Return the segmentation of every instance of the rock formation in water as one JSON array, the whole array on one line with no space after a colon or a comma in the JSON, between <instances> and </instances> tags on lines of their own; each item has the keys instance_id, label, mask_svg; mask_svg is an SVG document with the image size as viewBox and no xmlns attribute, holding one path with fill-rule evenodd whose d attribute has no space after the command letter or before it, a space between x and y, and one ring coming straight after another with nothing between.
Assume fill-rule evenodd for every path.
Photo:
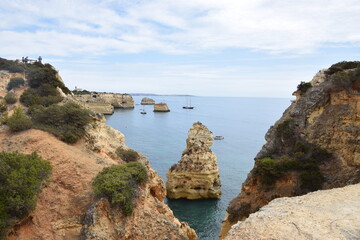
<instances>
[{"instance_id":1,"label":"rock formation in water","mask_svg":"<svg viewBox=\"0 0 360 240\"><path fill-rule=\"evenodd\" d=\"M168 179L166 183L167 197L173 199L184 198L191 199L214 198L219 198L221 193L219 171L217 164L217 157L210 149L213 143L213 136L211 131L206 126L199 122L195 122L188 133L188 137L186 142L187 146L182 155L181 159L178 163L173 165L166 175Z\"/></svg>"},{"instance_id":2,"label":"rock formation in water","mask_svg":"<svg viewBox=\"0 0 360 240\"><path fill-rule=\"evenodd\" d=\"M166 103L156 103L158 104L154 104L154 110L152 111L157 112L170 112L170 110L167 105Z\"/></svg>"},{"instance_id":3,"label":"rock formation in water","mask_svg":"<svg viewBox=\"0 0 360 240\"><path fill-rule=\"evenodd\" d=\"M155 104L155 100L154 100L150 98L144 97L141 101L141 105L154 105Z\"/></svg>"},{"instance_id":4,"label":"rock formation in water","mask_svg":"<svg viewBox=\"0 0 360 240\"><path fill-rule=\"evenodd\" d=\"M298 89L294 94L297 98L284 113L282 117L270 128L265 137L266 143L256 157L254 167L243 184L240 194L230 202L222 226L220 239L224 237L232 225L245 218L275 198L296 196L320 189L330 189L360 182L360 146L359 142L360 122L360 64L351 62L341 62L324 71L320 71L311 82L299 84Z\"/></svg>"},{"instance_id":5,"label":"rock formation in water","mask_svg":"<svg viewBox=\"0 0 360 240\"><path fill-rule=\"evenodd\" d=\"M288 198L279 198L272 201L257 212L252 214L244 221L240 221L231 228L225 240L260 240L271 239L294 240L319 239L360 239L360 184L359 184L328 190L316 191L303 196Z\"/></svg>"},{"instance_id":6,"label":"rock formation in water","mask_svg":"<svg viewBox=\"0 0 360 240\"><path fill-rule=\"evenodd\" d=\"M148 180L136 187L136 196L134 200L134 210L130 216L126 216L117 208L112 207L106 198L98 198L94 195L92 184L94 177L105 167L124 164L124 160L115 153L119 148L126 149L124 135L116 130L106 125L103 116L99 114L93 114L91 123L86 126L86 135L76 143L72 145L67 144L50 134L41 130L31 129L15 133L11 132L8 126L0 124L0 150L6 152L16 152L28 154L35 152L44 159L49 161L52 166L52 172L49 180L42 189L38 196L36 208L27 216L15 223L8 235L8 240L19 240L50 239L61 240L84 239L115 239L119 240L132 239L197 239L196 233L184 222L180 222L173 214L169 207L164 202L165 194L165 185L159 176L150 166L147 159L140 154L138 161L144 164L148 173ZM6 86L13 74L6 72L0 72L0 86ZM6 90L1 89L0 97L4 97ZM63 101L73 101L72 97L68 96Z\"/></svg>"}]
</instances>

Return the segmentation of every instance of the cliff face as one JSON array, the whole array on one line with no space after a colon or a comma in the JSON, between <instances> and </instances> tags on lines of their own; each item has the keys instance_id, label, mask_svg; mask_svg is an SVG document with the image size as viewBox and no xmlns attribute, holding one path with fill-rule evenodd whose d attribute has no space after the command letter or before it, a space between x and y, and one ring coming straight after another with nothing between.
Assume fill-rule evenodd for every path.
<instances>
[{"instance_id":1,"label":"cliff face","mask_svg":"<svg viewBox=\"0 0 360 240\"><path fill-rule=\"evenodd\" d=\"M92 94L76 95L72 97L75 101L79 103L84 107L93 111L97 113L108 114L113 114L115 108L130 109L134 108L134 102L132 96L128 94L108 93L100 93L96 94Z\"/></svg>"},{"instance_id":2,"label":"cliff face","mask_svg":"<svg viewBox=\"0 0 360 240\"><path fill-rule=\"evenodd\" d=\"M86 239L152 239L197 239L196 233L187 224L176 219L168 206L164 203L165 191L164 183L155 171L151 169L146 158L140 154L139 161L145 165L150 179L136 188L137 196L134 200L134 213L130 216L124 216L120 210L112 208L106 199L97 199L94 195L92 188L92 182L95 176L105 167L115 164L121 164L125 162L115 153L118 148L127 149L123 134L105 124L105 119L99 114L94 114L91 123L86 126L86 136L73 145L66 144L50 134L39 130L32 129L16 133L11 132L7 126L0 124L0 150L7 152L16 152L28 154L35 152L44 159L49 161L52 166L52 172L49 180L39 194L35 210L30 213L27 217L16 223L9 233L8 239L12 240L51 239L57 240ZM18 75L1 72L0 78L1 98L6 94L5 88L10 78ZM63 101L73 101L71 97L67 97Z\"/></svg>"},{"instance_id":3,"label":"cliff face","mask_svg":"<svg viewBox=\"0 0 360 240\"><path fill-rule=\"evenodd\" d=\"M252 214L243 222L239 222L232 227L225 239L230 240L276 239L289 240L326 239L360 239L360 183L342 188L314 192L303 196L288 198L280 198L272 201L257 212Z\"/></svg>"},{"instance_id":4,"label":"cliff face","mask_svg":"<svg viewBox=\"0 0 360 240\"><path fill-rule=\"evenodd\" d=\"M106 199L97 200L93 194L91 184L93 179L104 167L122 163L121 159L117 158L113 150L120 146L124 146L124 136L120 133L101 122L94 120L87 137L73 146L64 143L47 133L37 130L29 130L16 134L10 133L6 126L0 126L0 150L5 151L17 151L23 153L30 153L35 151L43 158L50 161L53 168L49 183L43 189L39 196L36 208L28 217L14 227L10 234L8 239L125 239L155 239L159 236L167 235L171 239L196 239L196 233L185 223L180 223L173 215L171 210L164 204L165 188L162 181L155 171L151 169L143 156L141 161L147 164L149 175L149 180L138 188L138 196L135 201L134 213L128 217L123 216L120 210L112 209Z\"/></svg>"},{"instance_id":5,"label":"cliff face","mask_svg":"<svg viewBox=\"0 0 360 240\"><path fill-rule=\"evenodd\" d=\"M299 85L298 91L294 93L297 98L284 113L280 120L276 122L274 126L270 128L265 137L267 142L255 158L255 165L242 186L241 193L231 201L227 209L227 213L223 222L220 239L224 237L231 226L240 220L244 220L249 215L276 198L302 195L308 192L320 189L330 189L360 182L360 166L359 161L360 147L359 143L360 127L360 92L358 87L360 79L360 71L356 69L334 72L326 71L320 71L308 85L304 84L304 89Z\"/></svg>"},{"instance_id":6,"label":"cliff face","mask_svg":"<svg viewBox=\"0 0 360 240\"><path fill-rule=\"evenodd\" d=\"M166 183L167 197L174 199L183 198L191 199L212 198L218 198L221 194L219 173L216 156L209 148L213 143L213 136L207 127L199 122L193 124L193 127L188 131L187 146L182 155L181 159L177 164L173 165L167 173L167 177L168 179Z\"/></svg>"}]
</instances>

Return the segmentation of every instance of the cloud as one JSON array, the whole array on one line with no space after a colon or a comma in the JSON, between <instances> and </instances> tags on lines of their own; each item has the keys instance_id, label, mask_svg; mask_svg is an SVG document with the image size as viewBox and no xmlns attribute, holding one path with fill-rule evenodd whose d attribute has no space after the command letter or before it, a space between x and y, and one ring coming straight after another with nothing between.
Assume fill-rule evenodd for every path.
<instances>
[{"instance_id":1,"label":"cloud","mask_svg":"<svg viewBox=\"0 0 360 240\"><path fill-rule=\"evenodd\" d=\"M316 1L304 0L295 1L273 0L247 0L243 1L229 0L198 0L186 1L150 0L144 1L78 0L74 1L52 0L4 0L0 9L0 53L5 54L23 53L34 54L42 52L56 56L67 56L78 54L95 56L113 53L136 53L152 51L174 54L199 53L235 48L276 53L284 52L297 54L312 53L323 46L332 44L359 45L360 37L355 25L360 21L360 6L358 0L320 0Z\"/></svg>"}]
</instances>

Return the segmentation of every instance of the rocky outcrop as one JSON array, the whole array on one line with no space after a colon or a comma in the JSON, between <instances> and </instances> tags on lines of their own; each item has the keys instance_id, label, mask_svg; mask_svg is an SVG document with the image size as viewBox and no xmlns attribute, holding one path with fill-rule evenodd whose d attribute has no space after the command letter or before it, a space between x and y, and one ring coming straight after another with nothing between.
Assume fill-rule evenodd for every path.
<instances>
[{"instance_id":1,"label":"rocky outcrop","mask_svg":"<svg viewBox=\"0 0 360 240\"><path fill-rule=\"evenodd\" d=\"M79 103L80 105L97 113L108 114L113 114L115 108L130 109L134 108L134 102L132 96L127 94L107 93L95 93L91 94L75 95L70 97Z\"/></svg>"},{"instance_id":2,"label":"rocky outcrop","mask_svg":"<svg viewBox=\"0 0 360 240\"><path fill-rule=\"evenodd\" d=\"M252 214L243 222L239 222L232 227L225 240L251 240L256 239L260 240L271 239L294 240L319 239L360 239L360 184L340 188L314 192L300 197L284 198L279 198L272 201L257 212Z\"/></svg>"},{"instance_id":3,"label":"rocky outcrop","mask_svg":"<svg viewBox=\"0 0 360 240\"><path fill-rule=\"evenodd\" d=\"M150 98L144 97L141 101L141 105L154 105L155 104L155 100L154 100Z\"/></svg>"},{"instance_id":4,"label":"rocky outcrop","mask_svg":"<svg viewBox=\"0 0 360 240\"><path fill-rule=\"evenodd\" d=\"M98 96L99 97L109 103L115 108L130 109L134 108L134 101L131 95L127 94L113 93L99 93Z\"/></svg>"},{"instance_id":5,"label":"rocky outcrop","mask_svg":"<svg viewBox=\"0 0 360 240\"><path fill-rule=\"evenodd\" d=\"M166 175L168 179L166 183L167 197L172 199L185 198L190 199L213 198L219 198L221 191L220 179L216 156L210 149L213 143L213 136L211 131L204 125L197 121L188 132L187 146L182 155L181 159L177 164L173 165Z\"/></svg>"},{"instance_id":6,"label":"rocky outcrop","mask_svg":"<svg viewBox=\"0 0 360 240\"><path fill-rule=\"evenodd\" d=\"M275 123L266 134L266 143L256 157L254 168L249 174L242 186L241 193L229 203L226 216L223 222L220 239L224 237L233 224L248 217L249 215L276 198L302 195L314 190L341 187L360 182L360 147L358 138L360 129L360 91L355 87L360 75L359 70L354 69L333 73L326 71L320 71L311 82L310 88L306 90L299 90L294 94L298 97L284 113L280 120Z\"/></svg>"},{"instance_id":7,"label":"rocky outcrop","mask_svg":"<svg viewBox=\"0 0 360 240\"><path fill-rule=\"evenodd\" d=\"M166 103L156 103L158 104L154 104L154 110L152 111L157 112L170 112L170 110L167 105Z\"/></svg>"}]
</instances>

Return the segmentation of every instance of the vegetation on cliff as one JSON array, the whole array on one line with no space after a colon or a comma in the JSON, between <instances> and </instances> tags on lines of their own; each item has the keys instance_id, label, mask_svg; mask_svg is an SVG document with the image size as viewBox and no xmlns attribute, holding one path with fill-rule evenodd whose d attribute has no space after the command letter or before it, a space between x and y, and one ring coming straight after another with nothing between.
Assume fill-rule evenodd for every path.
<instances>
[{"instance_id":1,"label":"vegetation on cliff","mask_svg":"<svg viewBox=\"0 0 360 240\"><path fill-rule=\"evenodd\" d=\"M46 131L54 135L63 141L69 143L76 143L79 139L85 135L85 127L92 119L88 110L82 108L78 105L74 103L68 103L64 105L50 105L49 107L45 107L40 105L35 105L30 108L28 112L34 124L34 127L41 130Z\"/></svg>"},{"instance_id":2,"label":"vegetation on cliff","mask_svg":"<svg viewBox=\"0 0 360 240\"><path fill-rule=\"evenodd\" d=\"M146 168L139 162L132 162L122 165L114 165L110 167L106 168L96 176L93 183L93 187L96 195L100 197L104 197L108 198L111 204L115 207L121 207L123 214L127 216L131 215L134 207L133 203L133 199L136 195L137 184L146 181L148 177Z\"/></svg>"},{"instance_id":3,"label":"vegetation on cliff","mask_svg":"<svg viewBox=\"0 0 360 240\"><path fill-rule=\"evenodd\" d=\"M28 154L10 153L0 152L0 238L6 238L7 230L17 222L28 215L34 208L36 204L37 195L40 191L43 181L50 175L51 169L50 163L42 159L36 153Z\"/></svg>"},{"instance_id":4,"label":"vegetation on cliff","mask_svg":"<svg viewBox=\"0 0 360 240\"><path fill-rule=\"evenodd\" d=\"M131 149L124 149L123 147L119 147L118 149L117 147L116 153L123 161L127 162L131 162L136 161L138 160L140 156L139 153Z\"/></svg>"},{"instance_id":5,"label":"vegetation on cliff","mask_svg":"<svg viewBox=\"0 0 360 240\"><path fill-rule=\"evenodd\" d=\"M11 78L8 84L6 89L9 91L15 88L17 88L24 85L25 82L23 78L21 77L13 77L15 78Z\"/></svg>"},{"instance_id":6,"label":"vegetation on cliff","mask_svg":"<svg viewBox=\"0 0 360 240\"><path fill-rule=\"evenodd\" d=\"M325 150L319 147L309 143L300 137L296 130L296 126L292 120L289 119L277 125L275 135L278 140L276 146L272 151L268 153L268 156L257 160L254 169L255 174L259 175L261 183L266 186L269 187L273 186L278 179L292 172L296 172L299 173L300 179L300 194L302 194L320 189L324 180L323 176L319 169L319 164L327 159L333 156Z\"/></svg>"},{"instance_id":7,"label":"vegetation on cliff","mask_svg":"<svg viewBox=\"0 0 360 240\"><path fill-rule=\"evenodd\" d=\"M17 132L29 129L33 126L33 124L30 118L25 114L24 115L23 109L19 106L14 109L14 113L9 117L5 119L5 121L6 123L13 132Z\"/></svg>"},{"instance_id":8,"label":"vegetation on cliff","mask_svg":"<svg viewBox=\"0 0 360 240\"><path fill-rule=\"evenodd\" d=\"M7 105L8 104L13 104L17 102L17 99L15 94L13 93L8 93L4 98L4 99Z\"/></svg>"}]
</instances>

